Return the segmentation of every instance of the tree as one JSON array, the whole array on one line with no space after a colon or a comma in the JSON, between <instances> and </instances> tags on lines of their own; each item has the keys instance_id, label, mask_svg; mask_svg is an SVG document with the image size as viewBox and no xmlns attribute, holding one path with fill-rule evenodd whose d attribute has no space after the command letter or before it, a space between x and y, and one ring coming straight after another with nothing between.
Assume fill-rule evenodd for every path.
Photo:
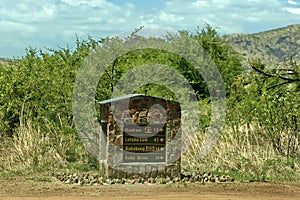
<instances>
[{"instance_id":1,"label":"tree","mask_svg":"<svg viewBox=\"0 0 300 200\"><path fill-rule=\"evenodd\" d=\"M208 24L205 24L205 27L201 29L198 27L195 32L196 33L185 31L181 31L182 34L188 35L194 39L198 41L199 44L203 47L214 62L218 68L224 82L227 94L230 94L230 89L235 80L239 75L243 73L245 69L243 68L240 55L229 45L224 42L215 28L214 28ZM199 88L200 92L202 90Z\"/></svg>"},{"instance_id":2,"label":"tree","mask_svg":"<svg viewBox=\"0 0 300 200\"><path fill-rule=\"evenodd\" d=\"M46 129L43 125L49 123L67 127L72 127L72 96L73 86L76 76L77 71L84 59L94 47L98 46L98 42L90 38L86 41L77 39L77 46L76 50L72 52L69 48L49 49L47 52L30 48L26 49L26 53L24 57L20 59L12 60L8 66L3 66L0 71L0 85L1 89L0 93L1 97L0 102L0 111L3 115L1 120L2 122L2 130L9 135L13 134L14 130L19 124L20 116L23 115L27 118L30 118L35 125L41 126Z\"/></svg>"},{"instance_id":3,"label":"tree","mask_svg":"<svg viewBox=\"0 0 300 200\"><path fill-rule=\"evenodd\" d=\"M136 66L151 64L156 63L172 67L186 78L197 94L199 98L209 97L209 93L205 82L197 70L184 58L177 55L171 52L165 51L161 49L145 49L141 50L137 50L129 52L117 58L110 67L106 70L106 74L101 79L98 85L98 90L104 86L112 89L106 92L97 92L98 99L102 100L110 97L114 86L121 77ZM216 30L207 24L203 29L198 28L194 33L186 31L179 31L179 38L190 37L198 42L208 54L216 65L221 75L228 93L229 95L229 90L236 77L241 74L244 70L242 66L240 56L230 46L224 43L224 42ZM148 95L152 95L162 97L166 94L170 95L164 98L175 99L174 95L167 88L153 84L149 84L137 89L136 92L147 93ZM174 44L178 36L168 35L164 38L152 38L150 39L167 41ZM139 30L136 30L130 37L145 42L149 40L136 35ZM118 41L121 43L126 43L126 39L125 41ZM109 81L110 86L107 85Z\"/></svg>"},{"instance_id":4,"label":"tree","mask_svg":"<svg viewBox=\"0 0 300 200\"><path fill-rule=\"evenodd\" d=\"M294 62L290 62L290 64L283 67L270 68L257 59L250 61L251 70L247 72L246 76L240 77L235 83L232 88L232 95L229 102L228 122L237 132L239 127L245 124L253 130L252 134L253 138L250 140L257 140L257 138L266 143L271 143L275 152L276 152L280 155L290 158L299 158L300 154L299 144L300 138L299 132L300 122L300 116L299 73L299 66Z\"/></svg>"},{"instance_id":5,"label":"tree","mask_svg":"<svg viewBox=\"0 0 300 200\"><path fill-rule=\"evenodd\" d=\"M25 56L19 59L13 60L9 65L0 67L0 102L1 132L8 136L15 135L15 130L20 124L21 115L26 120L30 120L35 128L39 128L43 132L52 134L53 127L57 127L58 135L76 135L77 129L75 129L73 107L72 101L74 96L74 84L83 63L87 61L88 57L99 49L113 49L116 53L112 63L106 69L105 73L100 79L95 95L90 97L89 102L81 102L94 105L91 106L95 108L95 102L110 98L117 82L125 74L135 67L150 64L155 64L166 65L171 67L184 77L198 95L199 98L205 98L209 96L208 90L205 82L195 67L184 58L170 51L161 48L152 48L136 49L118 56L125 44L125 47L130 38L124 39L115 37L111 38L104 38L97 40L90 38L83 40L77 38L75 51L68 48L48 49L44 51L31 48L26 49ZM207 25L205 28L195 33L190 33L186 31L180 31L178 35L169 35L164 38L138 38L136 30L130 37L147 41L156 40L158 45L161 39L177 48L184 46L184 40L179 40L185 37L191 37L197 40L204 48L212 58L222 75L225 83L226 88L229 88L237 74L240 74L242 70L240 61L236 53L227 45L223 43L217 32L211 27ZM141 93L173 100L177 98L171 90L164 85L158 84L149 84L138 87L134 92ZM76 144L69 149L68 156L70 160L74 160L74 154L76 154ZM85 92L91 89L83 87L76 95L79 97ZM100 77L98 73L89 74L88 79L96 79ZM175 77L176 81L168 79L167 81L180 83L180 80ZM163 74L167 77L170 74ZM182 86L181 90L186 90ZM189 98L188 95L183 98Z\"/></svg>"},{"instance_id":6,"label":"tree","mask_svg":"<svg viewBox=\"0 0 300 200\"><path fill-rule=\"evenodd\" d=\"M285 67L280 67L276 66L275 68L266 68L264 64L258 59L249 60L249 61L251 68L260 74L263 75L264 80L271 79L275 79L279 82L273 85L272 85L267 89L274 89L279 87L282 86L290 84L290 85L295 84L296 86L295 91L299 91L300 89L300 65L297 65L296 61L291 58L289 62L285 64Z\"/></svg>"}]
</instances>

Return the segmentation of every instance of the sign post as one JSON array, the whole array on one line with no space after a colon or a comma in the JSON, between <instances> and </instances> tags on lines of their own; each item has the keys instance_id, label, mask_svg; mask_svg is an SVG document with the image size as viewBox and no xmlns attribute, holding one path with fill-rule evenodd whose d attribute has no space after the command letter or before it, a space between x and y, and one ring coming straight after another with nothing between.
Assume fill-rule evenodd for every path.
<instances>
[{"instance_id":1,"label":"sign post","mask_svg":"<svg viewBox=\"0 0 300 200\"><path fill-rule=\"evenodd\" d=\"M124 124L123 141L123 163L138 162L166 162L166 124L155 124L151 126L144 127L140 126L132 126L128 124Z\"/></svg>"},{"instance_id":2,"label":"sign post","mask_svg":"<svg viewBox=\"0 0 300 200\"><path fill-rule=\"evenodd\" d=\"M174 178L180 176L181 168L181 115L180 104L173 101L169 101L156 97L134 94L107 100L100 102L100 115L102 131L100 131L100 137L106 138L106 143L101 142L101 148L105 144L107 149L101 152L101 166L105 165L105 175L109 178L123 178L142 177L146 178L160 176Z\"/></svg>"}]
</instances>

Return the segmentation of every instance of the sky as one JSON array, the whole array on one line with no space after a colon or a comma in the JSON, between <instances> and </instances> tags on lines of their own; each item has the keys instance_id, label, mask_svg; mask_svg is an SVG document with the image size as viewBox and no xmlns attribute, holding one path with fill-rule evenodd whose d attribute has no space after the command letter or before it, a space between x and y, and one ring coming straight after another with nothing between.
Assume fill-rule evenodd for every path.
<instances>
[{"instance_id":1,"label":"sky","mask_svg":"<svg viewBox=\"0 0 300 200\"><path fill-rule=\"evenodd\" d=\"M75 44L76 36L85 40L89 36L98 39L105 37L111 37L123 32L129 32L141 26L152 28L161 28L165 30L175 31L182 30L194 31L198 27L203 27L205 22L218 29L220 34L245 33L254 33L282 27L294 24L300 24L300 0L1 0L0 5L0 57L7 58L17 58L23 56L26 48L31 47L44 50L48 48L55 48L64 47L74 48Z\"/></svg>"}]
</instances>

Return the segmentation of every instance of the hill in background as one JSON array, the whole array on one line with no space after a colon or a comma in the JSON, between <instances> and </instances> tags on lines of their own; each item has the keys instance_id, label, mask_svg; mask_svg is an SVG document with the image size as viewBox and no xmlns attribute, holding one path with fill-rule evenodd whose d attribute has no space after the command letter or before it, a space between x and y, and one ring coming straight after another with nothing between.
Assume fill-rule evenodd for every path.
<instances>
[{"instance_id":1,"label":"hill in background","mask_svg":"<svg viewBox=\"0 0 300 200\"><path fill-rule=\"evenodd\" d=\"M281 28L258 33L248 34L232 34L223 36L225 42L231 45L236 51L240 53L243 58L243 64L248 67L248 59L255 58L260 58L266 65L271 67L275 65L284 63L289 61L291 57L299 63L300 63L300 24L296 24ZM0 65L7 64L7 59L3 58L0 58Z\"/></svg>"},{"instance_id":2,"label":"hill in background","mask_svg":"<svg viewBox=\"0 0 300 200\"><path fill-rule=\"evenodd\" d=\"M7 59L1 58L0 59L0 65L7 65L8 63Z\"/></svg>"},{"instance_id":3,"label":"hill in background","mask_svg":"<svg viewBox=\"0 0 300 200\"><path fill-rule=\"evenodd\" d=\"M245 67L248 65L248 59L255 58L259 58L268 66L273 66L280 63L281 64L289 61L291 57L299 63L300 59L300 24L292 25L285 27L268 31L251 34L233 34L224 36L225 41L231 45L232 45L234 49L242 55Z\"/></svg>"}]
</instances>

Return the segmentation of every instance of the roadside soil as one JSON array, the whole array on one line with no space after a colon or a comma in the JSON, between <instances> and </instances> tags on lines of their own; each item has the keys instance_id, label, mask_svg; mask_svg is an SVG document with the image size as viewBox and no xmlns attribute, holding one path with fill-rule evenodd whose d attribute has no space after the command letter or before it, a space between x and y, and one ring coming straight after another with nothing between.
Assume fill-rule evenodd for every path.
<instances>
[{"instance_id":1,"label":"roadside soil","mask_svg":"<svg viewBox=\"0 0 300 200\"><path fill-rule=\"evenodd\" d=\"M12 177L0 177L0 200L55 200L59 199L70 200L99 200L103 199L108 200L123 200L136 199L150 200L159 199L163 200L167 199L178 200L191 200L206 199L229 200L245 199L246 200L254 199L275 200L283 199L300 200L300 183L281 183L261 182L241 183L237 182L229 183L209 183L203 184L199 183L193 184L181 184L179 183L167 185L156 184L108 185L97 185L89 186L69 185L65 184L52 177L44 178L17 176Z\"/></svg>"}]
</instances>

